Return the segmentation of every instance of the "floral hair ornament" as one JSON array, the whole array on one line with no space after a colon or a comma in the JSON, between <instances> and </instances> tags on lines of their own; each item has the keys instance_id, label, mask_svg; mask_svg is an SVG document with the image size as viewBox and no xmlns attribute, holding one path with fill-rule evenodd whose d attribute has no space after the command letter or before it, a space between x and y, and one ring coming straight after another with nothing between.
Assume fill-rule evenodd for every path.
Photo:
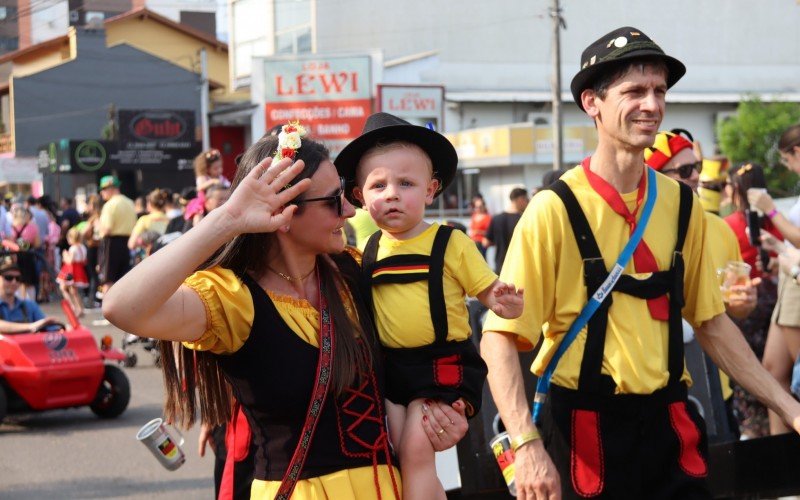
<instances>
[{"instance_id":1,"label":"floral hair ornament","mask_svg":"<svg viewBox=\"0 0 800 500\"><path fill-rule=\"evenodd\" d=\"M298 120L282 126L281 131L278 135L278 147L275 156L276 161L286 158L295 159L297 151L302 145L301 139L308 135L306 128L302 126Z\"/></svg>"},{"instance_id":2,"label":"floral hair ornament","mask_svg":"<svg viewBox=\"0 0 800 500\"><path fill-rule=\"evenodd\" d=\"M746 173L753 169L753 165L749 163L741 167L736 171L736 175L740 177L744 175Z\"/></svg>"}]
</instances>

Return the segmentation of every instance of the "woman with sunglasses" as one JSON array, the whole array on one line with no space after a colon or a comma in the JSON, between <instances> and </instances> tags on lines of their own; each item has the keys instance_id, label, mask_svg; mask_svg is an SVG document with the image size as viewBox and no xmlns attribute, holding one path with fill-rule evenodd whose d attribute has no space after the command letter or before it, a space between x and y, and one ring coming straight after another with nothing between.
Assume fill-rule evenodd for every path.
<instances>
[{"instance_id":1,"label":"woman with sunglasses","mask_svg":"<svg viewBox=\"0 0 800 500\"><path fill-rule=\"evenodd\" d=\"M196 179L196 187L199 192L204 191L211 186L217 185L228 189L232 183L223 175L223 163L220 151L216 149L210 149L210 150L202 152L194 159L194 167Z\"/></svg>"},{"instance_id":2,"label":"woman with sunglasses","mask_svg":"<svg viewBox=\"0 0 800 500\"><path fill-rule=\"evenodd\" d=\"M341 232L346 218L354 214L353 206L344 199L341 181L323 145L290 132L295 140L286 145L280 137L264 137L246 151L238 169L230 199L186 234L147 259L114 286L104 301L104 315L120 328L138 335L162 339L164 360L177 355L177 365L164 363L167 391L166 418L185 425L192 424L199 404L203 422L214 426L228 421L231 414L230 393L241 403L257 447L252 498L310 498L363 499L401 497L399 476L386 435L381 360L370 316L362 300L357 262L345 249ZM463 403L452 406L431 404L422 425L438 448L451 446L467 432ZM184 342L175 354L170 341ZM196 387L200 390L199 402L194 396Z\"/></svg>"},{"instance_id":3,"label":"woman with sunglasses","mask_svg":"<svg viewBox=\"0 0 800 500\"><path fill-rule=\"evenodd\" d=\"M800 286L797 282L796 277L791 275L791 266L788 271L779 273L778 300L773 312L765 349L763 364L782 385L788 389L790 384L793 365L800 355ZM751 205L766 215L786 239L786 243L795 248L800 248L800 198L786 215L778 212L772 197L764 190L749 190L746 194ZM800 174L800 125L794 125L786 130L781 136L777 144L781 163L793 172ZM786 433L789 429L770 411L770 434ZM780 253L785 245L765 234L765 242Z\"/></svg>"}]
</instances>

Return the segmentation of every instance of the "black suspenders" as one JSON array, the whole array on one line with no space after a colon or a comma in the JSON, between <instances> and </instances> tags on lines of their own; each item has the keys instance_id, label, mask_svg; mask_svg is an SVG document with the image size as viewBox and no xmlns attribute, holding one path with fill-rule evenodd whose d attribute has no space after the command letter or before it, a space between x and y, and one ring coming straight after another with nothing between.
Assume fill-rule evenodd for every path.
<instances>
[{"instance_id":1,"label":"black suspenders","mask_svg":"<svg viewBox=\"0 0 800 500\"><path fill-rule=\"evenodd\" d=\"M372 306L372 297L371 288L374 284L391 283L409 283L417 281L428 280L429 304L435 336L435 344L441 344L447 341L448 331L447 309L444 297L443 283L444 263L445 253L453 227L442 225L437 230L432 247L430 256L422 255L399 255L376 261L379 242L382 234L379 230L370 237L364 250L362 258L362 271L364 279L364 286L368 301ZM396 270L392 274L380 272L387 270Z\"/></svg>"},{"instance_id":2,"label":"black suspenders","mask_svg":"<svg viewBox=\"0 0 800 500\"><path fill-rule=\"evenodd\" d=\"M666 293L670 293L670 303L668 355L669 385L679 382L683 372L684 359L682 333L681 310L684 304L683 287L684 266L682 254L692 208L692 192L688 186L680 183L680 199L677 240L673 256L672 266L669 270L656 272L647 280L638 280L623 274L613 290L645 299L657 297ZM549 187L563 201L583 262L585 284L587 288L587 296L591 296L609 275L604 260L587 219L571 189L564 181L559 180ZM608 379L601 374L609 310L614 300L609 295L589 321L586 341L579 377L579 390L597 393L611 390Z\"/></svg>"}]
</instances>

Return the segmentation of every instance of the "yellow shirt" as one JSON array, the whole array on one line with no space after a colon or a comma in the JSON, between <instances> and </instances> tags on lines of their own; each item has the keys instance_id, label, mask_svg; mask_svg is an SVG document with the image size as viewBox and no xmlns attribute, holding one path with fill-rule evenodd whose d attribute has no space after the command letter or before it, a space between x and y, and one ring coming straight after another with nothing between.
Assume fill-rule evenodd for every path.
<instances>
[{"instance_id":1,"label":"yellow shirt","mask_svg":"<svg viewBox=\"0 0 800 500\"><path fill-rule=\"evenodd\" d=\"M737 237L731 227L719 216L710 212L705 212L707 227L707 239L708 251L715 271L719 269L724 268L729 261L735 261L739 262L743 261Z\"/></svg>"},{"instance_id":2,"label":"yellow shirt","mask_svg":"<svg viewBox=\"0 0 800 500\"><path fill-rule=\"evenodd\" d=\"M545 337L543 346L532 366L533 373L541 374L567 330L588 300L584 282L582 261L564 205L553 191L545 190L536 195L523 214L514 232L500 278L525 289L524 313L515 320L502 319L490 312L483 330L516 334L520 348L529 348L536 344L542 327ZM602 372L612 377L622 393L648 394L665 386L668 380L667 363L668 322L652 320L646 301L621 293L614 293L608 320ZM705 218L699 202L695 197L684 249L685 272L684 279L685 306L681 314L695 327L723 312L724 308L712 263L705 250ZM590 186L581 167L575 167L561 177L571 188L587 218L603 255L607 269L611 268L629 239L629 226ZM677 236L679 190L677 182L658 174L658 198L644 237L661 270L669 269ZM586 335L585 327L561 359L552 379L553 383L566 388L576 388ZM634 209L637 192L621 194L629 209ZM632 258L625 269L625 273L644 278L649 274L635 274ZM688 382L691 378L685 370L682 378Z\"/></svg>"},{"instance_id":3,"label":"yellow shirt","mask_svg":"<svg viewBox=\"0 0 800 500\"><path fill-rule=\"evenodd\" d=\"M206 350L219 354L229 354L237 351L248 338L252 327L255 312L249 289L231 270L216 267L194 273L183 282L199 295L205 307L208 327L201 337L193 342L183 342L184 346L191 349ZM293 496L299 498L332 498L348 500L362 499L367 500L378 499L373 467L360 467L339 471L321 476L298 481ZM316 348L319 344L319 312L307 301L267 292L281 317L295 334ZM254 480L251 489L251 498L273 499L280 486L280 481L268 481ZM392 481L388 465L378 465L377 476L384 499L392 490ZM399 471L394 469L394 476L401 488Z\"/></svg>"},{"instance_id":4,"label":"yellow shirt","mask_svg":"<svg viewBox=\"0 0 800 500\"><path fill-rule=\"evenodd\" d=\"M205 307L208 328L196 341L183 343L187 348L212 352L216 354L230 354L238 351L250 335L255 313L250 290L231 270L219 267L215 267L194 273L184 283L195 291L200 297ZM274 293L268 290L266 292L274 304L282 319L293 332L306 342L315 347L319 347L319 312L308 301ZM352 313L352 307L344 296L346 312Z\"/></svg>"},{"instance_id":5,"label":"yellow shirt","mask_svg":"<svg viewBox=\"0 0 800 500\"><path fill-rule=\"evenodd\" d=\"M379 228L370 215L368 211L362 208L356 208L356 212L354 216L347 220L354 230L356 239L356 245L359 250L363 250L370 236L376 232Z\"/></svg>"},{"instance_id":6,"label":"yellow shirt","mask_svg":"<svg viewBox=\"0 0 800 500\"><path fill-rule=\"evenodd\" d=\"M137 222L137 216L133 202L122 194L118 194L113 196L105 202L101 210L100 221L101 226L105 228L108 236L129 236Z\"/></svg>"},{"instance_id":7,"label":"yellow shirt","mask_svg":"<svg viewBox=\"0 0 800 500\"><path fill-rule=\"evenodd\" d=\"M710 212L705 212L707 227L707 238L708 252L711 258L715 271L725 267L728 261L733 261L742 262L742 258L738 240L736 235L728 224L719 216ZM722 389L723 399L728 400L733 394L730 384L730 379L726 373L719 369L720 381Z\"/></svg>"},{"instance_id":8,"label":"yellow shirt","mask_svg":"<svg viewBox=\"0 0 800 500\"><path fill-rule=\"evenodd\" d=\"M430 312L427 280L403 284L379 284L372 287L376 324L381 343L389 348L408 347L417 347L433 343L435 335ZM490 286L497 278L478 251L473 241L461 231L453 230L445 252L443 285L448 325L448 340L463 340L469 338L471 332L468 315L465 305L465 295L475 296ZM381 238L377 256L377 261L391 256L412 254L429 255L439 224L433 223L419 236L406 240L393 240L385 236Z\"/></svg>"},{"instance_id":9,"label":"yellow shirt","mask_svg":"<svg viewBox=\"0 0 800 500\"><path fill-rule=\"evenodd\" d=\"M151 213L143 215L138 219L131 233L132 234L137 236L146 231L153 231L163 235L169 222L169 218L163 212L155 211Z\"/></svg>"}]
</instances>

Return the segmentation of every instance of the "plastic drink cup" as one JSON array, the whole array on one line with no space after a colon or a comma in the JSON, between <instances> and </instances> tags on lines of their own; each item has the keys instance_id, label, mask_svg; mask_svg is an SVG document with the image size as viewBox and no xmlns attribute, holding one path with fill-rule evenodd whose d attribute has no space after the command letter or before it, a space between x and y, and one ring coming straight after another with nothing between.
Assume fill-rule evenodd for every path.
<instances>
[{"instance_id":1,"label":"plastic drink cup","mask_svg":"<svg viewBox=\"0 0 800 500\"><path fill-rule=\"evenodd\" d=\"M725 268L718 270L718 277L720 281L720 287L724 301L729 303L732 291L731 288L735 286L746 285L749 283L751 269L751 265L738 261L729 261Z\"/></svg>"},{"instance_id":2,"label":"plastic drink cup","mask_svg":"<svg viewBox=\"0 0 800 500\"><path fill-rule=\"evenodd\" d=\"M155 418L143 426L137 433L137 439L144 444L157 459L162 466L171 471L177 470L186 460L185 454L181 448L184 443L183 435L179 431L169 424L165 423L162 418ZM179 440L175 440L172 433L169 432L169 428L179 435Z\"/></svg>"},{"instance_id":3,"label":"plastic drink cup","mask_svg":"<svg viewBox=\"0 0 800 500\"><path fill-rule=\"evenodd\" d=\"M514 451L511 447L510 438L506 431L495 436L490 442L490 446L496 458L497 462L511 495L516 497L515 476L515 456Z\"/></svg>"}]
</instances>

